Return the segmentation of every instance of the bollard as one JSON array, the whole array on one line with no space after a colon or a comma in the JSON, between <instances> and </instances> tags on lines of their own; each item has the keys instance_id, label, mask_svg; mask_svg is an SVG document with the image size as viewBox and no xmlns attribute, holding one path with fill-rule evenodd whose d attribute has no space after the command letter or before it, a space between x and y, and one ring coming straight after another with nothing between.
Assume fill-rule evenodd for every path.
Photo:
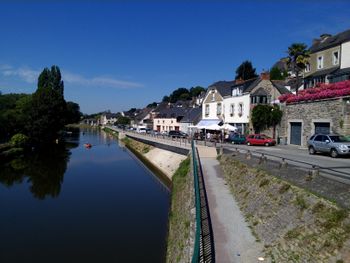
<instances>
[{"instance_id":1,"label":"bollard","mask_svg":"<svg viewBox=\"0 0 350 263\"><path fill-rule=\"evenodd\" d=\"M263 152L259 159L258 164L265 164L267 160L266 156L264 154Z\"/></svg>"},{"instance_id":2,"label":"bollard","mask_svg":"<svg viewBox=\"0 0 350 263\"><path fill-rule=\"evenodd\" d=\"M282 158L282 159L279 165L279 169L286 168L287 168L288 164L285 160L285 158Z\"/></svg>"},{"instance_id":3,"label":"bollard","mask_svg":"<svg viewBox=\"0 0 350 263\"><path fill-rule=\"evenodd\" d=\"M315 165L313 165L311 170L309 171L309 175L310 175L312 179L319 175L319 167Z\"/></svg>"},{"instance_id":4,"label":"bollard","mask_svg":"<svg viewBox=\"0 0 350 263\"><path fill-rule=\"evenodd\" d=\"M249 160L251 159L251 153L249 149L246 154L246 159Z\"/></svg>"},{"instance_id":5,"label":"bollard","mask_svg":"<svg viewBox=\"0 0 350 263\"><path fill-rule=\"evenodd\" d=\"M223 146L221 144L220 151L220 155L223 155Z\"/></svg>"}]
</instances>

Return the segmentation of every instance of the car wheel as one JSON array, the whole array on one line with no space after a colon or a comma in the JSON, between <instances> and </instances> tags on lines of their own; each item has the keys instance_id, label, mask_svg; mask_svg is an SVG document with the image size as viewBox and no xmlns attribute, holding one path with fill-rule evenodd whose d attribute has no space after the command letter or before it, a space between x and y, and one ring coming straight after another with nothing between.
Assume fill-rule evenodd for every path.
<instances>
[{"instance_id":1,"label":"car wheel","mask_svg":"<svg viewBox=\"0 0 350 263\"><path fill-rule=\"evenodd\" d=\"M311 155L315 154L315 150L313 146L310 146L309 149L309 154Z\"/></svg>"},{"instance_id":2,"label":"car wheel","mask_svg":"<svg viewBox=\"0 0 350 263\"><path fill-rule=\"evenodd\" d=\"M233 142L232 140L232 144L235 144L234 140Z\"/></svg>"},{"instance_id":3,"label":"car wheel","mask_svg":"<svg viewBox=\"0 0 350 263\"><path fill-rule=\"evenodd\" d=\"M252 144L249 142L247 142L247 145L250 146Z\"/></svg>"},{"instance_id":4,"label":"car wheel","mask_svg":"<svg viewBox=\"0 0 350 263\"><path fill-rule=\"evenodd\" d=\"M336 149L331 149L331 150L330 154L332 158L334 158L338 157L338 153Z\"/></svg>"},{"instance_id":5,"label":"car wheel","mask_svg":"<svg viewBox=\"0 0 350 263\"><path fill-rule=\"evenodd\" d=\"M269 143L265 143L265 146L268 147L269 145Z\"/></svg>"}]
</instances>

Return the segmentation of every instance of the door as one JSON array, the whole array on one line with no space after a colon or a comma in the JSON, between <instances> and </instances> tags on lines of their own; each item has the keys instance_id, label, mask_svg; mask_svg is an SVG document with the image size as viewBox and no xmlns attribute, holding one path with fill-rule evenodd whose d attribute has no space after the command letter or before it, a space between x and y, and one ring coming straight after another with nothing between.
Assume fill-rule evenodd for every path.
<instances>
[{"instance_id":1,"label":"door","mask_svg":"<svg viewBox=\"0 0 350 263\"><path fill-rule=\"evenodd\" d=\"M290 135L290 144L301 145L301 130L302 126L301 122L291 122L290 124L291 128Z\"/></svg>"},{"instance_id":2,"label":"door","mask_svg":"<svg viewBox=\"0 0 350 263\"><path fill-rule=\"evenodd\" d=\"M179 131L179 126L175 126L175 131Z\"/></svg>"},{"instance_id":3,"label":"door","mask_svg":"<svg viewBox=\"0 0 350 263\"><path fill-rule=\"evenodd\" d=\"M326 122L316 122L314 123L315 127L315 133L324 134L329 134L330 132L330 123Z\"/></svg>"},{"instance_id":4,"label":"door","mask_svg":"<svg viewBox=\"0 0 350 263\"><path fill-rule=\"evenodd\" d=\"M161 126L159 125L157 125L157 131L160 132L161 128Z\"/></svg>"}]
</instances>

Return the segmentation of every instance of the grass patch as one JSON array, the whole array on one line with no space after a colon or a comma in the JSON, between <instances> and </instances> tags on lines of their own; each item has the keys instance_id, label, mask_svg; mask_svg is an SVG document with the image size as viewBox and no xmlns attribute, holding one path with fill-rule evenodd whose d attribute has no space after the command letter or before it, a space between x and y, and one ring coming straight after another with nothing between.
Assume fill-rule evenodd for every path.
<instances>
[{"instance_id":1,"label":"grass patch","mask_svg":"<svg viewBox=\"0 0 350 263\"><path fill-rule=\"evenodd\" d=\"M298 195L296 198L295 203L298 207L299 205L299 208L303 210L308 208L308 205L306 201L303 197L304 196Z\"/></svg>"},{"instance_id":2,"label":"grass patch","mask_svg":"<svg viewBox=\"0 0 350 263\"><path fill-rule=\"evenodd\" d=\"M325 229L329 229L340 226L340 224L348 215L348 211L344 209L341 209L337 210L333 208L334 209L330 209L322 214L321 216L326 220L322 225Z\"/></svg>"},{"instance_id":3,"label":"grass patch","mask_svg":"<svg viewBox=\"0 0 350 263\"><path fill-rule=\"evenodd\" d=\"M259 185L259 187L262 187L269 184L271 182L267 179L263 179L263 181L262 179Z\"/></svg>"},{"instance_id":4,"label":"grass patch","mask_svg":"<svg viewBox=\"0 0 350 263\"><path fill-rule=\"evenodd\" d=\"M284 183L280 188L279 191L280 194L282 194L286 192L290 189L291 185L289 184Z\"/></svg>"}]
</instances>

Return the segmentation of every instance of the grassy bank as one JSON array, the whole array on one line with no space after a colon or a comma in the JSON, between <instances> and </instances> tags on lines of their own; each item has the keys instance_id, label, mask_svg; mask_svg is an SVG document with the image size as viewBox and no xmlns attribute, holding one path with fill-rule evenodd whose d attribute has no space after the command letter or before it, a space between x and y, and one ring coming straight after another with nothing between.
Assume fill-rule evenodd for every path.
<instances>
[{"instance_id":1,"label":"grassy bank","mask_svg":"<svg viewBox=\"0 0 350 263\"><path fill-rule=\"evenodd\" d=\"M193 246L195 222L194 202L193 177L191 176L190 169L191 162L189 157L180 163L180 165L173 177L173 184L171 196L171 210L169 214L169 230L167 246L167 253L166 262L190 262L193 251Z\"/></svg>"},{"instance_id":2,"label":"grassy bank","mask_svg":"<svg viewBox=\"0 0 350 263\"><path fill-rule=\"evenodd\" d=\"M229 156L224 155L219 159L224 172L225 179L229 185L257 240L264 244L266 255L273 262L332 262L337 263L350 262L350 221L349 212L322 198L270 175L262 170L251 168L235 160Z\"/></svg>"},{"instance_id":3,"label":"grassy bank","mask_svg":"<svg viewBox=\"0 0 350 263\"><path fill-rule=\"evenodd\" d=\"M113 135L113 136L118 138L118 132L106 127L105 127L101 129L103 130L103 131L112 135Z\"/></svg>"}]
</instances>

